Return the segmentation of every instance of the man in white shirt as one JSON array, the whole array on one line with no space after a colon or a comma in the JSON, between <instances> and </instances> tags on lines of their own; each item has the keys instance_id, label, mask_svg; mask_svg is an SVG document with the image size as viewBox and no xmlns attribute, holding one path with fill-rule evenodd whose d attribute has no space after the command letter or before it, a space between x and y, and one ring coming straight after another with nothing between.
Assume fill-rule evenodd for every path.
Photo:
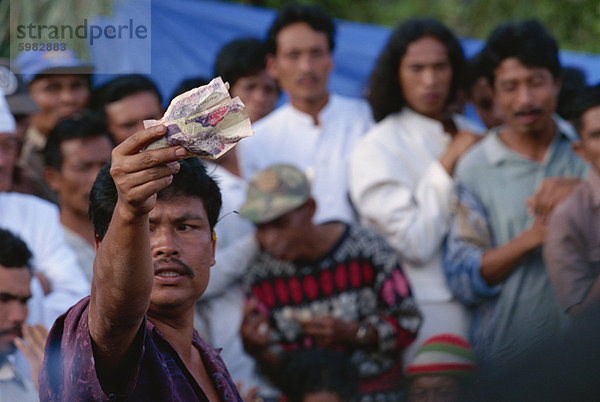
<instances>
[{"instance_id":1,"label":"man in white shirt","mask_svg":"<svg viewBox=\"0 0 600 402\"><path fill-rule=\"evenodd\" d=\"M75 255L64 239L64 233L58 218L58 207L37 197L24 194L7 192L11 187L13 174L18 152L18 143L15 132L15 122L8 109L3 93L0 92L0 227L11 231L23 239L33 253L32 266L35 278L32 284L33 302L30 306L29 322L35 323L41 322L49 328L58 315L89 293L90 287L79 267ZM41 293L40 282L45 291Z\"/></svg>"},{"instance_id":2,"label":"man in white shirt","mask_svg":"<svg viewBox=\"0 0 600 402\"><path fill-rule=\"evenodd\" d=\"M315 218L317 223L330 220L357 221L348 196L347 166L349 154L357 139L371 127L373 122L368 104L364 101L340 96L329 92L327 86L329 74L333 67L332 53L334 46L334 25L332 19L317 7L302 5L293 5L281 9L269 31L267 42L267 70L278 82L281 88L289 96L289 102L271 113L254 125L255 136L239 143L238 148L243 175L249 180L256 172L276 163L288 163L300 167L309 177L318 207Z\"/></svg>"},{"instance_id":3,"label":"man in white shirt","mask_svg":"<svg viewBox=\"0 0 600 402\"><path fill-rule=\"evenodd\" d=\"M60 210L60 221L64 228L66 241L76 254L79 265L87 279L91 284L93 262L95 255L94 243L95 239L93 226L88 214L89 198L90 192L99 170L110 160L113 142L107 127L101 117L89 112L84 112L70 118L60 121L50 133L44 150L45 178L50 188L57 193Z\"/></svg>"},{"instance_id":4,"label":"man in white shirt","mask_svg":"<svg viewBox=\"0 0 600 402\"><path fill-rule=\"evenodd\" d=\"M372 74L369 101L378 124L358 142L351 157L350 170L350 188L352 199L364 224L380 232L399 253L424 319L417 339L405 354L405 362L410 362L414 353L424 340L439 333L450 332L467 337L470 321L466 308L454 299L446 283L442 266L442 242L448 231L455 192L454 167L460 156L480 138L464 128L469 128L464 119L448 113L446 107L453 100L464 64L463 52L457 39L449 29L436 20L424 18L405 21L393 32Z\"/></svg>"}]
</instances>

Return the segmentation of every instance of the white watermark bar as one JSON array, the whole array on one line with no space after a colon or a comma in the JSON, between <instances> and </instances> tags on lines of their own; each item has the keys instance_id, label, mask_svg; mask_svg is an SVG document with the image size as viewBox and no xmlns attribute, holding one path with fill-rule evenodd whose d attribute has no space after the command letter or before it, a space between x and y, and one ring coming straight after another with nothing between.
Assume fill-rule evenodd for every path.
<instances>
[{"instance_id":1,"label":"white watermark bar","mask_svg":"<svg viewBox=\"0 0 600 402\"><path fill-rule=\"evenodd\" d=\"M119 74L124 73L151 74L151 0L129 0L125 2L115 2L111 15L75 15L70 12L68 21L52 21L45 15L34 15L25 17L19 13L17 3L23 0L10 0L11 25L10 32L10 57L12 66L21 71L25 76L45 66L44 74L64 73L64 67L69 67L73 73L89 73L93 70L94 74ZM129 55L135 53L135 65L127 65L127 71L123 71L123 66L118 63L106 62L118 58L119 54ZM55 64L58 68L50 68Z\"/></svg>"}]
</instances>

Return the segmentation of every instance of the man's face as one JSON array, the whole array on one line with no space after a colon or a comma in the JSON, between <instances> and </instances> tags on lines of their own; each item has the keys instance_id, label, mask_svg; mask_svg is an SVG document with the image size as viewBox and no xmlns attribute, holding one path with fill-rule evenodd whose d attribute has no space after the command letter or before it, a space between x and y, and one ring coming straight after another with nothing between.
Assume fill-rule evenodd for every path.
<instances>
[{"instance_id":1,"label":"man's face","mask_svg":"<svg viewBox=\"0 0 600 402\"><path fill-rule=\"evenodd\" d=\"M408 105L416 112L432 118L440 119L449 96L452 80L452 69L446 47L441 41L429 36L425 36L409 44L405 53L400 61L398 75L404 99Z\"/></svg>"},{"instance_id":2,"label":"man's face","mask_svg":"<svg viewBox=\"0 0 600 402\"><path fill-rule=\"evenodd\" d=\"M277 259L288 261L292 261L306 257L307 250L305 249L306 239L311 223L312 215L308 204L305 204L291 211L272 221L265 223L256 225L256 237L262 249Z\"/></svg>"},{"instance_id":3,"label":"man's face","mask_svg":"<svg viewBox=\"0 0 600 402\"><path fill-rule=\"evenodd\" d=\"M251 122L254 122L265 116L273 110L279 94L276 82L264 69L260 73L239 78L232 87L230 92L232 97L238 96L246 106Z\"/></svg>"},{"instance_id":4,"label":"man's face","mask_svg":"<svg viewBox=\"0 0 600 402\"><path fill-rule=\"evenodd\" d=\"M112 149L112 143L105 134L100 136L67 140L61 143L61 151L63 158L60 172L50 167L46 175L46 179L51 187L58 195L61 211L67 210L76 215L88 217L89 195L95 179L101 168L109 161Z\"/></svg>"},{"instance_id":5,"label":"man's face","mask_svg":"<svg viewBox=\"0 0 600 402\"><path fill-rule=\"evenodd\" d=\"M207 287L210 274L210 268L215 262L214 255L215 243L212 238L207 215L201 199L196 197L178 196L165 200L159 199L150 214L150 242L154 267L154 284L151 296L151 304L150 311L162 311L176 307L192 307Z\"/></svg>"},{"instance_id":6,"label":"man's face","mask_svg":"<svg viewBox=\"0 0 600 402\"><path fill-rule=\"evenodd\" d=\"M600 172L600 105L587 110L581 117L581 124L580 135L581 141L576 145L576 149L581 156L588 162L590 163L597 172Z\"/></svg>"},{"instance_id":7,"label":"man's face","mask_svg":"<svg viewBox=\"0 0 600 402\"><path fill-rule=\"evenodd\" d=\"M4 192L9 191L13 183L13 174L19 151L19 143L16 134L12 133L0 133L0 192Z\"/></svg>"},{"instance_id":8,"label":"man's face","mask_svg":"<svg viewBox=\"0 0 600 402\"><path fill-rule=\"evenodd\" d=\"M120 143L137 131L143 129L143 121L150 119L161 119L163 112L159 100L155 93L148 91L144 91L133 94L114 102L110 103L105 106L108 127L116 143Z\"/></svg>"},{"instance_id":9,"label":"man's face","mask_svg":"<svg viewBox=\"0 0 600 402\"><path fill-rule=\"evenodd\" d=\"M409 392L409 402L452 402L461 400L461 390L459 381L455 377L440 375L423 375L414 379L411 384Z\"/></svg>"},{"instance_id":10,"label":"man's face","mask_svg":"<svg viewBox=\"0 0 600 402\"><path fill-rule=\"evenodd\" d=\"M12 268L6 268L0 264L0 356L11 353L15 350L14 339L21 336L21 328L25 321L28 313L27 300L31 297L30 286L31 275L29 271L26 267Z\"/></svg>"},{"instance_id":11,"label":"man's face","mask_svg":"<svg viewBox=\"0 0 600 402\"><path fill-rule=\"evenodd\" d=\"M29 90L30 96L40 109L37 113L33 114L31 123L44 134L47 134L56 124L59 120L70 117L85 108L88 102L90 94L85 76L74 74L50 74L36 77L29 85Z\"/></svg>"},{"instance_id":12,"label":"man's face","mask_svg":"<svg viewBox=\"0 0 600 402\"><path fill-rule=\"evenodd\" d=\"M486 127L489 129L503 124L503 116L502 111L498 106L494 100L494 94L488 80L484 77L480 77L473 86L470 93L471 100L480 118Z\"/></svg>"},{"instance_id":13,"label":"man's face","mask_svg":"<svg viewBox=\"0 0 600 402\"><path fill-rule=\"evenodd\" d=\"M313 103L327 99L328 93L327 86L329 74L333 67L333 62L326 33L313 30L307 23L299 22L284 27L278 34L276 41L276 54L267 56L267 69L270 75L276 79L282 89L288 93L291 101L308 102Z\"/></svg>"},{"instance_id":14,"label":"man's face","mask_svg":"<svg viewBox=\"0 0 600 402\"><path fill-rule=\"evenodd\" d=\"M501 110L507 127L516 133L532 135L545 131L553 127L552 116L556 108L558 95L560 88L560 80L555 80L550 71L541 67L528 67L524 65L516 58L506 58L494 69L494 90L495 100Z\"/></svg>"}]
</instances>

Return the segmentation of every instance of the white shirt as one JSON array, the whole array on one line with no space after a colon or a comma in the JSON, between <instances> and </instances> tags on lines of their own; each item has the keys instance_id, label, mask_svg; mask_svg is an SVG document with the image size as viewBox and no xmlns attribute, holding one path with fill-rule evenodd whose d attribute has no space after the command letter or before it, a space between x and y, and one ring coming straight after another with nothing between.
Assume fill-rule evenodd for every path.
<instances>
[{"instance_id":1,"label":"white shirt","mask_svg":"<svg viewBox=\"0 0 600 402\"><path fill-rule=\"evenodd\" d=\"M448 230L455 197L455 182L438 160L451 140L451 136L444 132L442 123L417 113L405 107L402 111L390 115L380 122L359 141L352 154L350 165L350 194L363 223L381 233L399 253L417 301L443 302L452 300L452 296L447 286L442 267L442 242ZM465 128L465 120L455 119L458 129Z\"/></svg>"},{"instance_id":2,"label":"white shirt","mask_svg":"<svg viewBox=\"0 0 600 402\"><path fill-rule=\"evenodd\" d=\"M317 210L314 218L315 224L330 220L341 220L347 222L356 222L356 217L348 196L348 165L350 154L358 138L368 131L373 125L372 113L368 104L362 100L330 94L329 101L318 115L319 125L315 125L312 116L295 109L289 102L257 122L253 127L255 136L240 141L238 149L243 175L249 179L258 171L277 163L288 163L296 166L304 171L311 182L311 193L317 202Z\"/></svg>"},{"instance_id":3,"label":"white shirt","mask_svg":"<svg viewBox=\"0 0 600 402\"><path fill-rule=\"evenodd\" d=\"M82 298L90 293L90 285L78 265L75 254L65 241L64 232L59 220L59 212L57 207L53 204L34 196L17 193L8 193L2 192L0 196L0 227L9 230L20 237L27 245L33 255L31 262L33 270L43 273L50 283L51 292L43 298L43 303L31 299L29 317L43 317L42 323L49 328L57 317ZM42 305L43 312L36 311ZM36 299L35 293L33 299Z\"/></svg>"}]
</instances>

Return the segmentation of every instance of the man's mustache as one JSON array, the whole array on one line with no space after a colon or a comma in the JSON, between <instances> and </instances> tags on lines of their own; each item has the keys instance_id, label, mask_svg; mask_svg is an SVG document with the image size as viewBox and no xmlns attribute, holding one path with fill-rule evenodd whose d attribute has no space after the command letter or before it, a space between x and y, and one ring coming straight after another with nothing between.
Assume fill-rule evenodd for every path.
<instances>
[{"instance_id":1,"label":"man's mustache","mask_svg":"<svg viewBox=\"0 0 600 402\"><path fill-rule=\"evenodd\" d=\"M539 108L529 108L527 109L523 109L519 110L514 113L514 116L519 116L533 114L542 114L543 112L543 110Z\"/></svg>"},{"instance_id":2,"label":"man's mustache","mask_svg":"<svg viewBox=\"0 0 600 402\"><path fill-rule=\"evenodd\" d=\"M0 330L0 336L5 335L11 333L18 333L18 337L22 337L22 333L21 326L16 326L14 327L8 328Z\"/></svg>"},{"instance_id":3,"label":"man's mustache","mask_svg":"<svg viewBox=\"0 0 600 402\"><path fill-rule=\"evenodd\" d=\"M159 265L165 264L174 263L178 265L184 269L186 275L194 279L195 275L191 268L186 264L182 261L175 257L170 257L168 258L162 258L158 260L154 261L154 268L155 270L161 266Z\"/></svg>"}]
</instances>

